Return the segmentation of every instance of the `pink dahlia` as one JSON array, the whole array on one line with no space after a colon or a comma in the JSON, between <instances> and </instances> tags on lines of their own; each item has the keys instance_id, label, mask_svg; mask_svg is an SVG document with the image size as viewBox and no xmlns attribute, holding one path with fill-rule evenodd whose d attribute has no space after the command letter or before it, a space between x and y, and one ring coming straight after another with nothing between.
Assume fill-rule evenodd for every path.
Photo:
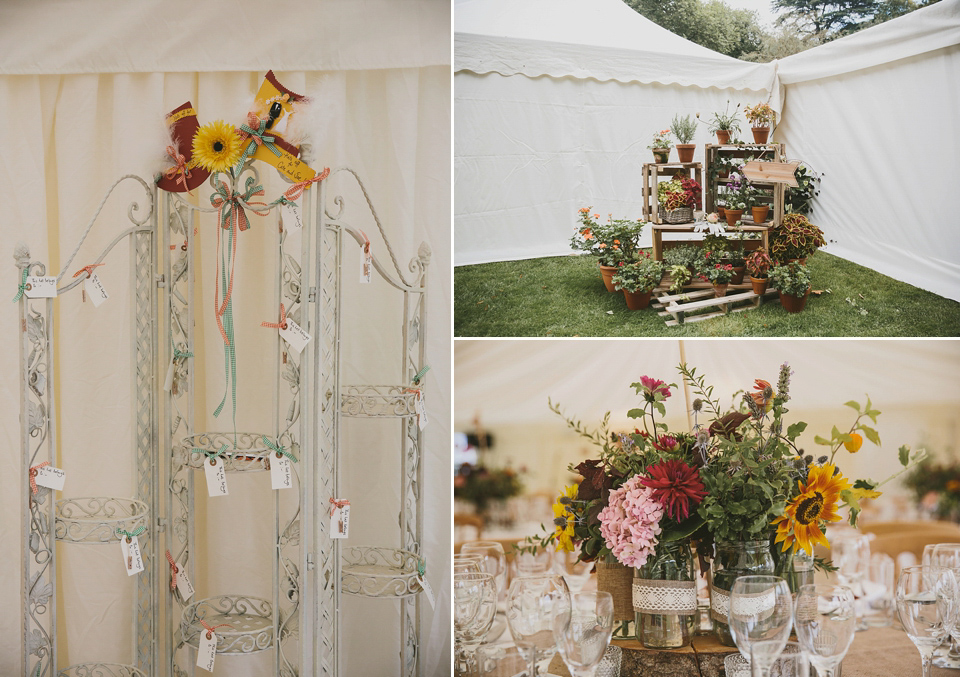
<instances>
[{"instance_id":1,"label":"pink dahlia","mask_svg":"<svg viewBox=\"0 0 960 677\"><path fill-rule=\"evenodd\" d=\"M659 523L663 515L663 507L652 497L653 491L640 484L641 476L635 476L611 493L607 506L599 513L600 529L608 547L619 561L626 566L638 568L644 565L648 558L655 550L661 530Z\"/></svg>"},{"instance_id":2,"label":"pink dahlia","mask_svg":"<svg viewBox=\"0 0 960 677\"><path fill-rule=\"evenodd\" d=\"M663 396L664 400L670 396L670 392L669 387L664 381L646 376L641 376L640 381L643 386L653 395L659 392Z\"/></svg>"},{"instance_id":3,"label":"pink dahlia","mask_svg":"<svg viewBox=\"0 0 960 677\"><path fill-rule=\"evenodd\" d=\"M639 477L639 482L652 490L652 498L663 505L668 516L679 522L689 516L691 507L698 505L706 495L705 487L700 479L698 470L679 460L662 461L647 468L650 478Z\"/></svg>"}]
</instances>

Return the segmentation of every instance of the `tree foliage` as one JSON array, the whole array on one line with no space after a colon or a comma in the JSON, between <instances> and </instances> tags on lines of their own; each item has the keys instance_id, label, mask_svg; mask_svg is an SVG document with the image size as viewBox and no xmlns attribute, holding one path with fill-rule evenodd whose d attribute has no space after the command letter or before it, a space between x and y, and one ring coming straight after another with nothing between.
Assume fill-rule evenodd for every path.
<instances>
[{"instance_id":1,"label":"tree foliage","mask_svg":"<svg viewBox=\"0 0 960 677\"><path fill-rule=\"evenodd\" d=\"M720 0L711 0L705 3L698 0L625 0L627 4L647 18L677 35L725 55L738 58L745 54L760 51L763 34L754 12L740 9L732 9Z\"/></svg>"},{"instance_id":2,"label":"tree foliage","mask_svg":"<svg viewBox=\"0 0 960 677\"><path fill-rule=\"evenodd\" d=\"M801 37L824 42L853 33L859 30L911 12L920 7L932 4L939 0L773 0L772 8L781 12L778 21L778 26L792 28Z\"/></svg>"}]
</instances>

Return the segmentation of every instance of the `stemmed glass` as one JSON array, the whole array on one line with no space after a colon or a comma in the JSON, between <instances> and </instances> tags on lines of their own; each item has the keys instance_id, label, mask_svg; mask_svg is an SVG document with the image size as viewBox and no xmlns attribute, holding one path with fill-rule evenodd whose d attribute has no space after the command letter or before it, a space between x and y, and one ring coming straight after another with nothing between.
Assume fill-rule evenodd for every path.
<instances>
[{"instance_id":1,"label":"stemmed glass","mask_svg":"<svg viewBox=\"0 0 960 677\"><path fill-rule=\"evenodd\" d=\"M498 541L474 541L463 544L460 551L460 555L478 555L482 557L481 570L493 574L497 585L498 593L498 601L503 601L507 590L506 581L506 559L503 547Z\"/></svg>"},{"instance_id":2,"label":"stemmed glass","mask_svg":"<svg viewBox=\"0 0 960 677\"><path fill-rule=\"evenodd\" d=\"M796 599L795 622L797 635L800 643L820 677L832 677L853 641L857 623L855 607L856 601L852 590L845 586L814 584L801 587Z\"/></svg>"},{"instance_id":3,"label":"stemmed glass","mask_svg":"<svg viewBox=\"0 0 960 677\"><path fill-rule=\"evenodd\" d=\"M926 547L924 552L925 556L924 564L928 564L945 567L952 570L959 586L960 586L960 544L954 543L941 543L933 545L928 555ZM943 648L940 655L934 658L933 665L938 667L955 669L960 667L960 618L960 608L951 620L948 630L951 640L948 644L949 649Z\"/></svg>"},{"instance_id":4,"label":"stemmed glass","mask_svg":"<svg viewBox=\"0 0 960 677\"><path fill-rule=\"evenodd\" d=\"M772 664L782 652L789 637L792 625L792 596L787 582L778 576L743 576L736 579L731 591L728 618L730 631L741 654L750 661L753 677L769 677Z\"/></svg>"},{"instance_id":5,"label":"stemmed glass","mask_svg":"<svg viewBox=\"0 0 960 677\"><path fill-rule=\"evenodd\" d=\"M454 574L453 590L454 624L455 653L457 664L457 673L461 672L461 660L465 659L463 647L463 637L468 626L474 622L479 612L482 596L482 587L466 577L473 576L486 576L492 578L489 574L469 573Z\"/></svg>"},{"instance_id":6,"label":"stemmed glass","mask_svg":"<svg viewBox=\"0 0 960 677\"><path fill-rule=\"evenodd\" d=\"M957 583L951 570L930 565L904 567L898 580L896 592L896 602L902 626L921 654L923 677L930 677L932 669L932 660L933 651L947 635L949 626L957 604Z\"/></svg>"},{"instance_id":7,"label":"stemmed glass","mask_svg":"<svg viewBox=\"0 0 960 677\"><path fill-rule=\"evenodd\" d=\"M856 631L863 631L868 627L863 617L860 601L864 596L863 582L869 570L870 554L869 540L865 535L857 533L849 533L831 543L831 555L832 563L838 567L837 574L838 579L841 584L850 588L856 601L855 607L856 615Z\"/></svg>"},{"instance_id":8,"label":"stemmed glass","mask_svg":"<svg viewBox=\"0 0 960 677\"><path fill-rule=\"evenodd\" d=\"M607 592L579 592L571 594L569 607L560 607L553 617L553 634L559 651L572 677L593 677L611 639L614 619L614 611L612 595Z\"/></svg>"},{"instance_id":9,"label":"stemmed glass","mask_svg":"<svg viewBox=\"0 0 960 677\"><path fill-rule=\"evenodd\" d=\"M458 597L466 601L463 618L455 618L455 628L458 634L458 645L457 658L458 670L462 669L468 674L474 671L474 656L477 649L489 632L496 614L497 590L493 574L469 572L454 574L454 594L455 610L457 609Z\"/></svg>"},{"instance_id":10,"label":"stemmed glass","mask_svg":"<svg viewBox=\"0 0 960 677\"><path fill-rule=\"evenodd\" d=\"M506 611L507 622L517 648L529 661L531 667L527 677L535 677L538 653L542 659L552 657L556 647L552 626L554 616L559 613L570 613L570 593L562 576L558 575L527 576L516 577L511 585L507 596Z\"/></svg>"}]
</instances>

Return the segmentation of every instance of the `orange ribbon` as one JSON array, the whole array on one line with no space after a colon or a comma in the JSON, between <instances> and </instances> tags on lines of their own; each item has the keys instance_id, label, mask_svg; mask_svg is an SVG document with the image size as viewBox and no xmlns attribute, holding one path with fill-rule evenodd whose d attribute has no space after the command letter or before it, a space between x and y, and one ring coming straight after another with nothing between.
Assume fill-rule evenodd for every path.
<instances>
[{"instance_id":1,"label":"orange ribbon","mask_svg":"<svg viewBox=\"0 0 960 677\"><path fill-rule=\"evenodd\" d=\"M168 179L174 179L176 176L176 183L181 183L186 191L187 188L186 179L191 178L191 173L187 165L184 155L177 153L173 146L167 146L166 151L175 164L175 166L171 167L166 171L165 176Z\"/></svg>"},{"instance_id":2,"label":"orange ribbon","mask_svg":"<svg viewBox=\"0 0 960 677\"><path fill-rule=\"evenodd\" d=\"M319 174L310 179L296 183L287 190L283 195L292 201L300 198L305 190L312 184L323 180L329 176L330 170L329 168L325 168L322 173Z\"/></svg>"},{"instance_id":3,"label":"orange ribbon","mask_svg":"<svg viewBox=\"0 0 960 677\"><path fill-rule=\"evenodd\" d=\"M285 306L282 302L280 305L280 319L278 323L274 323L263 321L260 326L264 327L280 329L287 329Z\"/></svg>"},{"instance_id":4,"label":"orange ribbon","mask_svg":"<svg viewBox=\"0 0 960 677\"><path fill-rule=\"evenodd\" d=\"M85 272L88 277L92 277L94 273L92 272L95 267L106 265L102 263L98 263L85 266L76 272L73 276L75 278Z\"/></svg>"},{"instance_id":5,"label":"orange ribbon","mask_svg":"<svg viewBox=\"0 0 960 677\"><path fill-rule=\"evenodd\" d=\"M176 587L177 575L179 570L176 564L169 551L170 550L166 550L166 558L171 566L172 578L170 588L172 592Z\"/></svg>"},{"instance_id":6,"label":"orange ribbon","mask_svg":"<svg viewBox=\"0 0 960 677\"><path fill-rule=\"evenodd\" d=\"M336 509L351 505L350 504L349 500L341 499L335 499L331 497L329 501L332 505L330 511L330 516L332 517Z\"/></svg>"},{"instance_id":7,"label":"orange ribbon","mask_svg":"<svg viewBox=\"0 0 960 677\"><path fill-rule=\"evenodd\" d=\"M213 634L217 628L222 627L234 627L230 624L219 624L211 627L202 619L200 619L200 622L207 631L206 637L208 640L212 638Z\"/></svg>"},{"instance_id":8,"label":"orange ribbon","mask_svg":"<svg viewBox=\"0 0 960 677\"><path fill-rule=\"evenodd\" d=\"M29 473L30 483L33 495L38 492L38 487L36 483L36 479L39 469L46 466L50 466L50 462L46 461L30 468Z\"/></svg>"}]
</instances>

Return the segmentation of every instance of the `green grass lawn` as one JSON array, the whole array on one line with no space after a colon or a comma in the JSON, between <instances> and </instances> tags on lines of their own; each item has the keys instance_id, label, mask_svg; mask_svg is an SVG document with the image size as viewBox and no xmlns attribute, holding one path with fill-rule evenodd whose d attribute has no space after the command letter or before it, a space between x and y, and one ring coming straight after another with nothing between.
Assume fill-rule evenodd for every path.
<instances>
[{"instance_id":1,"label":"green grass lawn","mask_svg":"<svg viewBox=\"0 0 960 677\"><path fill-rule=\"evenodd\" d=\"M454 332L456 336L908 336L960 336L960 304L820 251L809 260L814 290L826 290L820 296L811 295L804 312L789 315L777 302L763 304L760 308L669 328L654 308L629 312L621 292L606 292L593 257L557 257L456 267L454 277Z\"/></svg>"}]
</instances>

